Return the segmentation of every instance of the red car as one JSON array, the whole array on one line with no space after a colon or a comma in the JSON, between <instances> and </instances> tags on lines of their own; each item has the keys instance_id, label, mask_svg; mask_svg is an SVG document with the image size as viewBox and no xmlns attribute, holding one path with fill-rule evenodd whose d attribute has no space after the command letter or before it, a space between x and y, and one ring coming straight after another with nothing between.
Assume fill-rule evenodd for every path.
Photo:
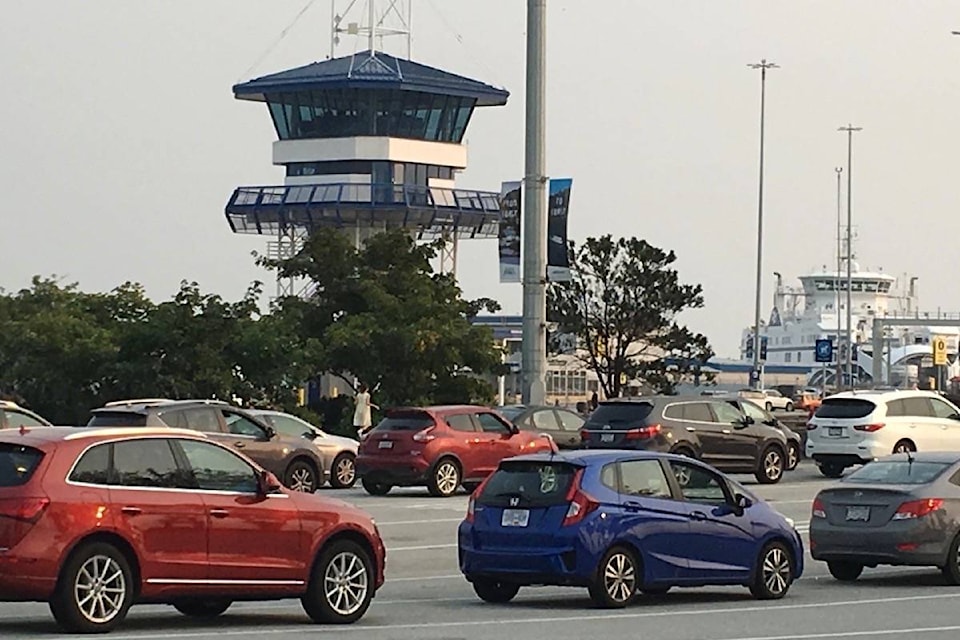
<instances>
[{"instance_id":1,"label":"red car","mask_svg":"<svg viewBox=\"0 0 960 640\"><path fill-rule=\"evenodd\" d=\"M426 486L433 496L452 496L461 485L469 491L473 489L497 468L502 459L526 453L551 450L552 444L548 439L531 432L521 431L493 410L482 406L457 405L393 409L388 411L385 418L370 432L361 444L356 462L357 472L366 491L373 495L385 495L395 486Z\"/></svg>"},{"instance_id":2,"label":"red car","mask_svg":"<svg viewBox=\"0 0 960 640\"><path fill-rule=\"evenodd\" d=\"M0 431L0 601L46 601L59 625L70 632L107 632L122 622L132 603L168 603L187 616L210 618L225 612L233 601L300 598L305 611L316 623L353 623L363 615L384 579L385 549L376 526L367 514L341 501L284 489L277 478L241 455L193 431L165 428L108 429L50 427Z\"/></svg>"}]
</instances>

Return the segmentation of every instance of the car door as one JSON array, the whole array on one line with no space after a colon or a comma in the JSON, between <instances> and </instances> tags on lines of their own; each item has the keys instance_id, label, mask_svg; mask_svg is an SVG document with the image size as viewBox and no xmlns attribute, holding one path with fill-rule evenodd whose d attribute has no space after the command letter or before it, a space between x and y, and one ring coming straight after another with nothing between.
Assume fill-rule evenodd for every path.
<instances>
[{"instance_id":1,"label":"car door","mask_svg":"<svg viewBox=\"0 0 960 640\"><path fill-rule=\"evenodd\" d=\"M555 410L561 429L557 440L557 444L562 447L569 448L579 448L581 441L581 437L580 432L585 422L584 418L577 414L563 409Z\"/></svg>"},{"instance_id":2,"label":"car door","mask_svg":"<svg viewBox=\"0 0 960 640\"><path fill-rule=\"evenodd\" d=\"M934 421L933 426L935 431L939 431L945 450L956 451L960 451L960 411L954 406L947 401L936 398L930 398L929 401L931 405L934 416Z\"/></svg>"},{"instance_id":3,"label":"car door","mask_svg":"<svg viewBox=\"0 0 960 640\"><path fill-rule=\"evenodd\" d=\"M709 433L713 444L710 459L705 454L703 460L725 469L752 469L756 464L762 432L766 427L761 424L748 424L742 411L729 403L722 400L710 402L710 407L714 417L714 429Z\"/></svg>"},{"instance_id":4,"label":"car door","mask_svg":"<svg viewBox=\"0 0 960 640\"><path fill-rule=\"evenodd\" d=\"M212 443L189 439L178 439L176 443L189 472L194 487L205 508L208 579L222 584L263 588L290 586L304 577L309 532L302 532L300 518L293 499L284 491L265 496L258 492L257 470L234 452Z\"/></svg>"},{"instance_id":5,"label":"car door","mask_svg":"<svg viewBox=\"0 0 960 640\"><path fill-rule=\"evenodd\" d=\"M481 479L487 475L490 463L491 454L485 437L482 437L479 426L471 413L451 413L441 417L449 428L450 446L444 448L446 452L455 454L461 460L463 479L468 480Z\"/></svg>"},{"instance_id":6,"label":"car door","mask_svg":"<svg viewBox=\"0 0 960 640\"><path fill-rule=\"evenodd\" d=\"M480 428L480 438L485 442L488 453L485 457L486 465L484 475L491 473L498 467L501 460L522 453L525 440L522 434L514 435L510 426L493 413L485 412L474 413L474 418ZM534 434L527 434L528 439Z\"/></svg>"},{"instance_id":7,"label":"car door","mask_svg":"<svg viewBox=\"0 0 960 640\"><path fill-rule=\"evenodd\" d=\"M206 578L207 553L206 534L207 519L204 504L198 493L184 488L184 475L176 460L170 439L156 437L123 440L107 445L98 445L85 453L78 465L103 466L96 457L110 456L109 488L110 502L113 506L114 522L119 534L129 540L137 540L141 555L139 559L141 575L145 581L186 581Z\"/></svg>"},{"instance_id":8,"label":"car door","mask_svg":"<svg viewBox=\"0 0 960 640\"><path fill-rule=\"evenodd\" d=\"M234 410L223 408L218 410L224 422L226 433L229 434L226 443L230 446L242 452L263 467L281 478L285 475L283 447L277 445L263 426Z\"/></svg>"},{"instance_id":9,"label":"car door","mask_svg":"<svg viewBox=\"0 0 960 640\"><path fill-rule=\"evenodd\" d=\"M686 578L691 582L701 581L740 581L746 579L759 551L758 545L754 538L749 512L738 513L733 507L733 497L728 484L723 477L698 464L677 460L671 460L666 463L671 472L673 482L682 499L678 508L683 510L689 521L690 528L684 540L682 553L688 562Z\"/></svg>"}]
</instances>

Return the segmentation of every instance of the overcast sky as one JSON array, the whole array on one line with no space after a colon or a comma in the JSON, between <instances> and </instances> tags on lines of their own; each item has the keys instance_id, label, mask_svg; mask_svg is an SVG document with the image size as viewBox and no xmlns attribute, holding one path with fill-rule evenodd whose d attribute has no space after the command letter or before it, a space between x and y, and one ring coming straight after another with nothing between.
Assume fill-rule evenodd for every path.
<instances>
[{"instance_id":1,"label":"overcast sky","mask_svg":"<svg viewBox=\"0 0 960 640\"><path fill-rule=\"evenodd\" d=\"M960 139L960 37L960 3L947 0L548 0L548 173L574 178L570 232L573 239L606 233L639 237L677 252L683 279L703 285L707 307L684 317L691 327L707 334L719 355L734 356L741 329L753 319L758 157L759 75L745 66L764 57L782 65L768 76L764 317L770 312L774 270L789 278L834 261L836 216L835 167L846 162L846 137L835 129L850 122L865 128L855 139L853 208L862 265L918 276L922 307L960 312L960 278L956 278ZM155 299L171 296L181 279L198 280L203 288L237 299L252 279L270 279L254 265L250 253L266 246L261 238L232 235L222 211L236 185L282 184L282 170L270 164L274 131L264 105L233 100L231 86L238 81L322 59L329 53L329 0L318 0L268 55L250 71L304 6L307 0L91 0L80 2L2 0L0 27L0 215L0 288L24 288L34 274L57 274L90 290L108 290L126 280L142 282ZM463 187L498 190L501 181L523 176L524 4L521 0L414 0L414 59L506 88L513 92L507 107L479 110L467 133L470 166L457 181ZM467 296L497 297L508 314L521 311L521 286L498 283L497 244L495 240L462 244L458 274ZM358 45L348 38L338 51L350 54Z\"/></svg>"}]
</instances>

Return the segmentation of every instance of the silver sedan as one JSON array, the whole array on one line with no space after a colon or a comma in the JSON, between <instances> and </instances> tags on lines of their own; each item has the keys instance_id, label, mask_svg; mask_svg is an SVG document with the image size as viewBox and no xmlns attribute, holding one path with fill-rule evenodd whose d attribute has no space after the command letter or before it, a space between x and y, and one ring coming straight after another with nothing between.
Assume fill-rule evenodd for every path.
<instances>
[{"instance_id":1,"label":"silver sedan","mask_svg":"<svg viewBox=\"0 0 960 640\"><path fill-rule=\"evenodd\" d=\"M248 412L267 422L283 435L294 437L301 437L311 440L318 451L323 462L323 480L328 481L333 488L339 489L352 487L356 479L355 463L359 442L353 439L329 434L294 415L276 411L264 410L252 410Z\"/></svg>"}]
</instances>

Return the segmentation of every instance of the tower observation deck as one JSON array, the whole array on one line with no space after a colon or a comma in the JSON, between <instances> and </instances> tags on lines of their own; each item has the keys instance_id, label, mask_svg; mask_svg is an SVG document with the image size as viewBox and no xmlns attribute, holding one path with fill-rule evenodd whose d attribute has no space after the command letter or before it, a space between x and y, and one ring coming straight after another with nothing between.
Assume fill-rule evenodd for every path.
<instances>
[{"instance_id":1,"label":"tower observation deck","mask_svg":"<svg viewBox=\"0 0 960 640\"><path fill-rule=\"evenodd\" d=\"M280 258L293 253L307 236L320 228L337 228L353 235L357 246L373 233L390 228L406 229L418 240L446 239L441 270L454 271L457 239L496 237L500 219L499 192L462 189L455 186L456 174L467 167L467 151L462 141L476 108L505 105L510 94L504 89L371 49L253 79L233 87L236 99L266 103L278 138L273 144L273 164L286 168L284 185L238 187L224 208L227 220L233 232L275 237ZM278 296L295 294L278 285Z\"/></svg>"}]
</instances>

